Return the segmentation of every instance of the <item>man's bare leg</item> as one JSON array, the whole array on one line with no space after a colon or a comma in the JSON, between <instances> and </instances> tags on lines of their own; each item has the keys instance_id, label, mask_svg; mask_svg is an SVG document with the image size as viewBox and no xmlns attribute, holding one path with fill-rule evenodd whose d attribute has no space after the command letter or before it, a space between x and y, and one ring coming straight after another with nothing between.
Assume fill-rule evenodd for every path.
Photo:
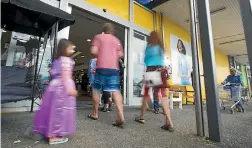
<instances>
[{"instance_id":1,"label":"man's bare leg","mask_svg":"<svg viewBox=\"0 0 252 148\"><path fill-rule=\"evenodd\" d=\"M100 99L100 93L96 91L93 91L93 97L92 95L93 101L93 112L92 117L98 118L98 110Z\"/></svg>"},{"instance_id":2,"label":"man's bare leg","mask_svg":"<svg viewBox=\"0 0 252 148\"><path fill-rule=\"evenodd\" d=\"M117 117L116 121L119 122L124 123L124 118L123 107L122 100L122 96L120 92L121 91L114 91L116 92L112 92L113 99L116 106L116 117Z\"/></svg>"}]
</instances>

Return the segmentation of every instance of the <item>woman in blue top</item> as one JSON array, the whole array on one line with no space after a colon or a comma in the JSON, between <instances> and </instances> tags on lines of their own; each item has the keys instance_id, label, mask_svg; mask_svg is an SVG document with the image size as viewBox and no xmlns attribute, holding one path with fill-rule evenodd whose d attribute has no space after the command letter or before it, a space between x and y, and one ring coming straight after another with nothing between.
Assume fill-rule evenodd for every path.
<instances>
[{"instance_id":1,"label":"woman in blue top","mask_svg":"<svg viewBox=\"0 0 252 148\"><path fill-rule=\"evenodd\" d=\"M157 33L157 32L154 31L150 33L149 41L149 45L147 46L145 50L145 54L144 61L147 68L146 72L147 71L152 71L159 68L163 68L164 66L164 49L160 39ZM166 88L153 87L155 97L161 95L163 106L162 104L163 108L165 117L165 123L161 128L168 131L172 132L174 131L173 126L170 115L170 111L169 102L166 95ZM145 123L145 121L143 117L146 109L147 102L150 97L148 93L149 92L149 88L147 87L145 87L144 96L142 104L141 114L140 117L136 118L135 121L136 121L143 124Z\"/></svg>"}]
</instances>

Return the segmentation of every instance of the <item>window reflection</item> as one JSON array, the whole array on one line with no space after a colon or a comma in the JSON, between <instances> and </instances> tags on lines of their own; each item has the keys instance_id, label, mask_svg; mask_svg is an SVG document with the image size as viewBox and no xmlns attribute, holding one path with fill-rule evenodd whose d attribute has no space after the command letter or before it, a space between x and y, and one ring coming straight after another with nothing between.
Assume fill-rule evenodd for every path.
<instances>
[{"instance_id":1,"label":"window reflection","mask_svg":"<svg viewBox=\"0 0 252 148\"><path fill-rule=\"evenodd\" d=\"M15 32L1 30L2 35L1 38L1 66L3 73L9 75L14 75L11 73L16 71L14 70L17 68L25 73L26 77L24 81L24 82L32 84L32 82L34 78L36 63L38 45L39 47L40 45L39 49L38 70L38 80L42 85L48 83L49 79L49 73L48 73L51 63L51 55L52 51L51 42L53 42L53 40L48 39L46 43L47 43L44 50L43 46L44 40L45 39L41 38L41 42L39 44L39 37L29 35Z\"/></svg>"}]
</instances>

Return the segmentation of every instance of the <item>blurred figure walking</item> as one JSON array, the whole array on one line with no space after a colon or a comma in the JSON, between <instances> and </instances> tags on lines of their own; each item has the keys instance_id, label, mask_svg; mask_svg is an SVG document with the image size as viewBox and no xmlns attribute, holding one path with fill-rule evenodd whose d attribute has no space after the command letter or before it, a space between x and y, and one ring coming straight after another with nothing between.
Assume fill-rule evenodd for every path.
<instances>
[{"instance_id":1,"label":"blurred figure walking","mask_svg":"<svg viewBox=\"0 0 252 148\"><path fill-rule=\"evenodd\" d=\"M88 70L89 84L91 87L91 98L93 93L93 88L95 77L96 68L97 58L92 58L94 59L90 59L88 66ZM99 104L102 105L101 99L102 100L101 98Z\"/></svg>"},{"instance_id":2,"label":"blurred figure walking","mask_svg":"<svg viewBox=\"0 0 252 148\"><path fill-rule=\"evenodd\" d=\"M103 89L103 91L112 92L112 96L116 105L116 121L112 122L114 126L122 127L124 123L124 118L122 100L122 96L120 90L120 76L119 63L119 59L123 57L123 48L118 38L114 36L114 26L110 23L105 23L102 28L102 34L100 34L96 35L92 41L91 46L91 54L92 54L97 57L97 65L94 84L93 99L93 113L88 115L88 117L94 120L98 120L98 108L101 90Z\"/></svg>"},{"instance_id":3,"label":"blurred figure walking","mask_svg":"<svg viewBox=\"0 0 252 148\"><path fill-rule=\"evenodd\" d=\"M74 52L73 45L74 44L69 41L65 39L60 39L58 46L59 53L57 59L53 63L50 73L52 79L49 84L43 95L41 104L40 109L36 114L34 118L34 132L42 135L49 138L49 144L55 144L64 143L69 140L64 136L70 136L75 132L76 128L76 97L78 93L76 89L75 84L72 78L72 74L75 63L70 57Z\"/></svg>"},{"instance_id":4,"label":"blurred figure walking","mask_svg":"<svg viewBox=\"0 0 252 148\"><path fill-rule=\"evenodd\" d=\"M96 65L97 59L98 58L94 58L90 59L90 60L88 64L88 72L89 84L91 88L88 90L91 91L91 95L90 96L92 97L93 86L95 78Z\"/></svg>"},{"instance_id":5,"label":"blurred figure walking","mask_svg":"<svg viewBox=\"0 0 252 148\"><path fill-rule=\"evenodd\" d=\"M154 32L151 32L149 39L149 46L148 44L145 50L145 56L144 61L147 68L146 72L152 71L156 71L160 69L164 68L164 59L165 61L164 54L164 48L158 35L157 32L153 31ZM168 131L172 132L174 131L172 121L171 122L170 109L169 102L167 98L166 92L166 88L156 87L154 87L154 95L157 99L159 95L160 96L161 96L163 110L164 110L165 119L165 123L161 128ZM150 97L148 93L150 88L146 87L145 88L141 112L140 116L135 119L135 121L136 121L143 124L145 123L144 116L146 109L147 102Z\"/></svg>"}]
</instances>

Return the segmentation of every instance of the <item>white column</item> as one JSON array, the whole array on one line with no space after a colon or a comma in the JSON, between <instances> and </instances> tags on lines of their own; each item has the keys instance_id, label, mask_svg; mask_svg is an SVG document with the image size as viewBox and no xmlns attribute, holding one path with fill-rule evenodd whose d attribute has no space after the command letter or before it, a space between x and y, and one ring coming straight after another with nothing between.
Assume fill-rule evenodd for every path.
<instances>
[{"instance_id":1,"label":"white column","mask_svg":"<svg viewBox=\"0 0 252 148\"><path fill-rule=\"evenodd\" d=\"M69 0L60 0L60 6L59 4L60 9L70 14L71 14L72 10L72 6L69 6ZM69 38L70 26L67 27L58 32L58 41L63 38L67 39Z\"/></svg>"},{"instance_id":2,"label":"white column","mask_svg":"<svg viewBox=\"0 0 252 148\"><path fill-rule=\"evenodd\" d=\"M134 54L133 51L134 53L133 43L134 35L134 31L132 27L129 28L128 41L128 72L127 89L127 101L128 105L132 105L132 99L134 99L133 94L133 67L134 65L133 66L134 57L133 59ZM130 22L133 23L134 21L134 0L130 0Z\"/></svg>"},{"instance_id":3,"label":"white column","mask_svg":"<svg viewBox=\"0 0 252 148\"><path fill-rule=\"evenodd\" d=\"M125 105L128 104L127 95L127 83L128 79L127 81L128 71L128 30L129 29L125 28L125 34L124 49L124 63L125 67L124 72L123 90L124 88L123 93L123 102Z\"/></svg>"},{"instance_id":4,"label":"white column","mask_svg":"<svg viewBox=\"0 0 252 148\"><path fill-rule=\"evenodd\" d=\"M13 64L15 53L16 48L17 40L14 40L13 37L13 33L11 39L8 50L8 54L6 62L6 66L13 66Z\"/></svg>"}]
</instances>

